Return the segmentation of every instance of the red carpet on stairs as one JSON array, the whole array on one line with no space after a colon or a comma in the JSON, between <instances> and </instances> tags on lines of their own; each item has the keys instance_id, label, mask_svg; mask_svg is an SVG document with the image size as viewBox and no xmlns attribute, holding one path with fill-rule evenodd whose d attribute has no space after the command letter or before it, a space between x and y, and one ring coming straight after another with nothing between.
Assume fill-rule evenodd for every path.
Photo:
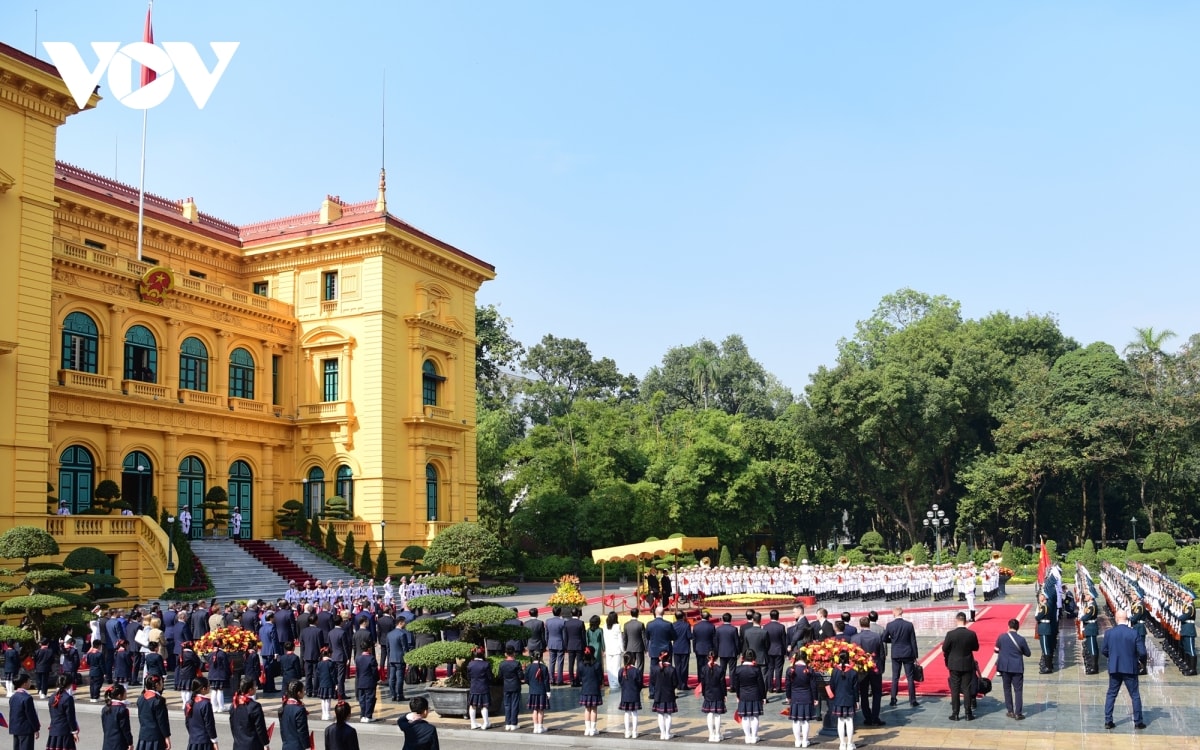
<instances>
[{"instance_id":1,"label":"red carpet on stairs","mask_svg":"<svg viewBox=\"0 0 1200 750\"><path fill-rule=\"evenodd\" d=\"M1035 654L1033 664L1036 669L1037 644L1036 636L1026 629L1025 624L1027 617L1032 610L1032 604L984 604L977 609L976 622L969 624L969 628L977 634L980 647L976 657L983 676L992 679L995 675L995 655L993 650L998 637L1008 631L1008 620L1016 618L1021 624L1020 632L1025 636ZM936 646L920 660L925 672L925 680L916 687L919 695L949 695L949 673L945 665L939 640ZM900 694L904 695L907 689L905 681L902 677ZM885 690L891 675L889 666L885 675Z\"/></svg>"},{"instance_id":2,"label":"red carpet on stairs","mask_svg":"<svg viewBox=\"0 0 1200 750\"><path fill-rule=\"evenodd\" d=\"M261 562L278 575L289 581L295 580L300 587L306 581L316 581L316 578L287 558L265 542L258 540L235 540L236 544Z\"/></svg>"}]
</instances>

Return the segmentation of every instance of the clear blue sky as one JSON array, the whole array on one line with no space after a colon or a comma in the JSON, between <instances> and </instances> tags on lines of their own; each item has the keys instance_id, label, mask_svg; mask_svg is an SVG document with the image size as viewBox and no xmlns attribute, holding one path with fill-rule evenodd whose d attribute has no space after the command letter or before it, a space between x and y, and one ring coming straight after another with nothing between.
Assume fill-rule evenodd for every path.
<instances>
[{"instance_id":1,"label":"clear blue sky","mask_svg":"<svg viewBox=\"0 0 1200 750\"><path fill-rule=\"evenodd\" d=\"M498 279L484 286L478 301L497 303L527 345L547 333L580 339L640 377L672 346L741 333L756 358L797 392L886 293L908 286L960 300L969 318L995 311L1055 313L1068 336L1124 347L1137 325L1174 329L1182 339L1200 330L1197 259L1200 5L1193 3L748 2L293 2L160 0L155 6L156 41L241 41L240 49L205 109L199 112L181 87L150 115L147 188L171 198L194 196L201 209L239 224L316 209L327 192L354 201L373 198L380 160L380 96L386 68L389 208L395 214L497 266ZM36 7L41 41L138 41L146 3L133 1L2 0L0 40L32 50ZM59 158L135 184L141 116L108 97L97 110L75 117L60 131Z\"/></svg>"}]
</instances>

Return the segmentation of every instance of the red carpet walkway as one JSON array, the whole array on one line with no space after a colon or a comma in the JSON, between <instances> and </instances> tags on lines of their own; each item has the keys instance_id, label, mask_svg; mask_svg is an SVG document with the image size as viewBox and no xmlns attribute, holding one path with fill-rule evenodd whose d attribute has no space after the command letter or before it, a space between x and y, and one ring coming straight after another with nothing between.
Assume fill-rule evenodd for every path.
<instances>
[{"instance_id":1,"label":"red carpet walkway","mask_svg":"<svg viewBox=\"0 0 1200 750\"><path fill-rule=\"evenodd\" d=\"M1024 628L1024 621L1033 608L1031 604L986 604L978 608L975 622L968 625L977 634L980 646L977 656L983 677L992 678L995 672L995 654L993 650L998 637L1008 631L1008 621L1015 618L1022 623L1021 631L1036 654L1036 638ZM944 661L940 641L921 660L925 673L925 681L916 687L919 695L949 695L948 674ZM908 690L902 677L901 695Z\"/></svg>"}]
</instances>

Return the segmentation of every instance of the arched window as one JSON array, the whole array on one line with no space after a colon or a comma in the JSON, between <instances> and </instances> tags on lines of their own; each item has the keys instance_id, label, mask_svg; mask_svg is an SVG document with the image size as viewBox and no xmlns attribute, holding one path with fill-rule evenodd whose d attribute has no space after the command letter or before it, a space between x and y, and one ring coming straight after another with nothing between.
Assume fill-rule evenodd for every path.
<instances>
[{"instance_id":1,"label":"arched window","mask_svg":"<svg viewBox=\"0 0 1200 750\"><path fill-rule=\"evenodd\" d=\"M95 374L98 370L98 329L93 319L84 313L79 311L70 313L64 320L62 338L61 367L65 370L72 370Z\"/></svg>"},{"instance_id":2,"label":"arched window","mask_svg":"<svg viewBox=\"0 0 1200 750\"><path fill-rule=\"evenodd\" d=\"M429 405L436 406L438 403L438 398L439 384L447 378L438 374L436 366L432 360L425 360L422 366L423 405Z\"/></svg>"},{"instance_id":3,"label":"arched window","mask_svg":"<svg viewBox=\"0 0 1200 750\"><path fill-rule=\"evenodd\" d=\"M125 337L124 362L124 379L152 383L156 383L157 363L157 351L156 340L152 332L144 326L135 325L128 330Z\"/></svg>"},{"instance_id":4,"label":"arched window","mask_svg":"<svg viewBox=\"0 0 1200 750\"><path fill-rule=\"evenodd\" d=\"M231 510L236 509L242 515L238 538L251 539L252 517L253 478L251 467L244 461L239 460L231 464L229 472L228 493ZM229 528L231 536L234 532L234 527L231 523Z\"/></svg>"},{"instance_id":5,"label":"arched window","mask_svg":"<svg viewBox=\"0 0 1200 750\"><path fill-rule=\"evenodd\" d=\"M352 513L353 511L353 478L351 470L348 465L343 464L338 466L336 473L336 495L340 496L346 500L347 504L347 510Z\"/></svg>"},{"instance_id":6,"label":"arched window","mask_svg":"<svg viewBox=\"0 0 1200 750\"><path fill-rule=\"evenodd\" d=\"M229 375L229 397L254 400L254 384L255 366L253 358L245 348L237 348L230 354Z\"/></svg>"},{"instance_id":7,"label":"arched window","mask_svg":"<svg viewBox=\"0 0 1200 750\"><path fill-rule=\"evenodd\" d=\"M305 490L305 509L308 517L312 518L323 512L325 493L325 476L323 470L319 467L313 467L308 471Z\"/></svg>"},{"instance_id":8,"label":"arched window","mask_svg":"<svg viewBox=\"0 0 1200 750\"><path fill-rule=\"evenodd\" d=\"M200 459L194 456L188 456L181 461L179 469L178 486L178 499L180 512L186 509L190 512L191 516L190 536L197 539L202 537L204 514L202 505L206 489L206 477L205 468Z\"/></svg>"},{"instance_id":9,"label":"arched window","mask_svg":"<svg viewBox=\"0 0 1200 750\"><path fill-rule=\"evenodd\" d=\"M122 500L129 503L135 514L142 515L149 509L149 502L154 493L153 465L148 455L140 451L133 451L126 456L123 462L122 481L121 487L122 493Z\"/></svg>"},{"instance_id":10,"label":"arched window","mask_svg":"<svg viewBox=\"0 0 1200 750\"><path fill-rule=\"evenodd\" d=\"M60 463L58 483L58 495L61 506L64 502L70 513L77 514L91 507L92 490L94 485L94 462L89 450L80 446L70 446L64 450L60 457Z\"/></svg>"},{"instance_id":11,"label":"arched window","mask_svg":"<svg viewBox=\"0 0 1200 750\"><path fill-rule=\"evenodd\" d=\"M427 464L426 469L426 491L427 513L427 521L438 521L438 473L436 468L431 464Z\"/></svg>"},{"instance_id":12,"label":"arched window","mask_svg":"<svg viewBox=\"0 0 1200 750\"><path fill-rule=\"evenodd\" d=\"M182 342L180 350L180 364L179 387L188 390L208 392L208 352L203 342L194 337L189 337Z\"/></svg>"}]
</instances>

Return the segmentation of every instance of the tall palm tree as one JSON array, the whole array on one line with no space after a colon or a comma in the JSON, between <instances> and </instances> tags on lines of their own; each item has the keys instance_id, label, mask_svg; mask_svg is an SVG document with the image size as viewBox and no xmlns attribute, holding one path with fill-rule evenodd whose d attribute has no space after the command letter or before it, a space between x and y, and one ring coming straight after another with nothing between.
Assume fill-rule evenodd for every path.
<instances>
[{"instance_id":1,"label":"tall palm tree","mask_svg":"<svg viewBox=\"0 0 1200 750\"><path fill-rule=\"evenodd\" d=\"M698 349L693 354L689 363L690 372L694 383L701 396L703 408L707 409L709 405L709 396L717 380L717 374L720 362L718 356Z\"/></svg>"}]
</instances>

